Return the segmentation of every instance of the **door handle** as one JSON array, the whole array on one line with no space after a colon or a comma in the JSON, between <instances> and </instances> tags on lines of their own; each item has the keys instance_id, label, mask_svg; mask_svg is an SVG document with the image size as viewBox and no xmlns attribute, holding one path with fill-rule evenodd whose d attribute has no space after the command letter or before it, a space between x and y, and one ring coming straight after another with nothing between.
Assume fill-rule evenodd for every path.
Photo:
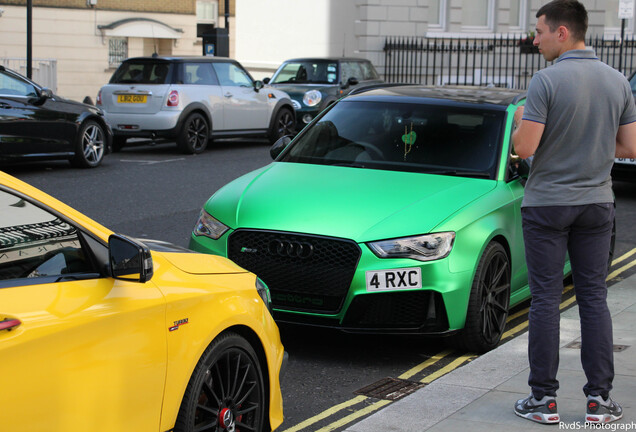
<instances>
[{"instance_id":1,"label":"door handle","mask_svg":"<svg viewBox=\"0 0 636 432\"><path fill-rule=\"evenodd\" d=\"M17 319L12 319L8 318L1 321L0 322L0 331L6 330L9 331L21 325L21 321Z\"/></svg>"},{"instance_id":2,"label":"door handle","mask_svg":"<svg viewBox=\"0 0 636 432\"><path fill-rule=\"evenodd\" d=\"M228 92L229 93L225 93L224 96L224 97L229 98L233 96L232 94Z\"/></svg>"},{"instance_id":3,"label":"door handle","mask_svg":"<svg viewBox=\"0 0 636 432\"><path fill-rule=\"evenodd\" d=\"M11 109L12 106L11 105L6 103L1 103L0 101L0 108L5 109Z\"/></svg>"}]
</instances>

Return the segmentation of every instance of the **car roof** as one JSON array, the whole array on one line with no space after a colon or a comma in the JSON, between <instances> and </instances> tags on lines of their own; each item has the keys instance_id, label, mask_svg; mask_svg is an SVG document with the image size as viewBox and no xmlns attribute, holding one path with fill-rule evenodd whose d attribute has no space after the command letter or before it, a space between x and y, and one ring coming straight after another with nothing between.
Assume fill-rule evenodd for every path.
<instances>
[{"instance_id":1,"label":"car roof","mask_svg":"<svg viewBox=\"0 0 636 432\"><path fill-rule=\"evenodd\" d=\"M295 58L286 60L282 63L294 62L309 61L359 61L370 62L369 60L364 58L344 57L304 57L302 58Z\"/></svg>"},{"instance_id":2,"label":"car roof","mask_svg":"<svg viewBox=\"0 0 636 432\"><path fill-rule=\"evenodd\" d=\"M422 98L434 100L444 100L457 103L484 104L500 106L504 108L525 99L526 94L525 90L499 88L495 87L471 86L435 86L400 84L390 84L384 85L380 84L357 90L354 94L350 95L345 99L355 99L393 101L403 101L413 98L420 102Z\"/></svg>"},{"instance_id":3,"label":"car roof","mask_svg":"<svg viewBox=\"0 0 636 432\"><path fill-rule=\"evenodd\" d=\"M142 56L140 57L134 57L123 60L125 62L140 61L147 62L153 61L174 62L230 62L237 63L237 61L233 59L221 57L205 56Z\"/></svg>"}]
</instances>

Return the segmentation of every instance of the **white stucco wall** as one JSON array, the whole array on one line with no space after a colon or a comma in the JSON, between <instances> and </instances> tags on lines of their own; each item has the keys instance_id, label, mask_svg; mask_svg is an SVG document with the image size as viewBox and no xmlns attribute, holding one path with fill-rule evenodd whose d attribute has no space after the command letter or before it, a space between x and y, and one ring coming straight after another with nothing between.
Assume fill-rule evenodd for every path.
<instances>
[{"instance_id":1,"label":"white stucco wall","mask_svg":"<svg viewBox=\"0 0 636 432\"><path fill-rule=\"evenodd\" d=\"M194 15L122 12L85 9L49 8L33 7L33 58L57 59L57 95L80 101L89 95L94 102L100 87L109 80L114 70L108 67L108 38L103 38L96 26L105 25L126 18L151 18L162 22L174 28L182 28L181 38L177 40L176 44L171 41L167 45L171 50L173 55L201 55L202 48L196 37L196 19ZM0 18L0 58L13 57L26 58L26 8L18 6L3 6L4 12ZM149 39L129 38L128 49L129 56L144 55L144 42ZM164 47L165 41L160 45Z\"/></svg>"},{"instance_id":2,"label":"white stucco wall","mask_svg":"<svg viewBox=\"0 0 636 432\"><path fill-rule=\"evenodd\" d=\"M235 52L236 59L248 68L255 78L269 76L284 60L296 57L319 56L355 56L360 57L354 32L356 19L357 0L269 0L265 3L261 0L241 0L236 2Z\"/></svg>"}]
</instances>

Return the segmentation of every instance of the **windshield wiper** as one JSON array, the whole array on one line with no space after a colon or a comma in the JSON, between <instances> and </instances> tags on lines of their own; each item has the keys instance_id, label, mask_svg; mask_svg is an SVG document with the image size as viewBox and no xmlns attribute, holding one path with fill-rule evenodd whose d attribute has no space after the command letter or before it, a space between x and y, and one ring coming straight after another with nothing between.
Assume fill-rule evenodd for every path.
<instances>
[{"instance_id":1,"label":"windshield wiper","mask_svg":"<svg viewBox=\"0 0 636 432\"><path fill-rule=\"evenodd\" d=\"M470 177L483 178L490 179L491 176L490 173L481 171L469 171L447 170L439 170L437 171L425 171L424 173L428 174L445 175L457 176L466 177Z\"/></svg>"},{"instance_id":2,"label":"windshield wiper","mask_svg":"<svg viewBox=\"0 0 636 432\"><path fill-rule=\"evenodd\" d=\"M341 166L357 168L366 168L366 166L358 163L350 162L338 162L340 163L329 164L332 166Z\"/></svg>"}]
</instances>

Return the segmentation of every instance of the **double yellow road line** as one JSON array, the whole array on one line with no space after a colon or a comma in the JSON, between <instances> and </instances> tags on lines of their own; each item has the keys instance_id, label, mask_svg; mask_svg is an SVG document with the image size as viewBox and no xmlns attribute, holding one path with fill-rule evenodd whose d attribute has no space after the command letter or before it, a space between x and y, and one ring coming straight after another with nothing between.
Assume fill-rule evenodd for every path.
<instances>
[{"instance_id":1,"label":"double yellow road line","mask_svg":"<svg viewBox=\"0 0 636 432\"><path fill-rule=\"evenodd\" d=\"M349 400L334 406L304 421L280 432L299 432L340 412L373 399L366 396L357 396ZM341 427L378 410L393 402L389 400L380 400L371 403L315 431L316 432L330 432ZM472 354L468 354L457 357L447 364L422 378L419 382L428 384L454 370L476 357ZM408 379L435 365L450 355L457 353L453 350L449 349L440 352L402 374L397 378ZM607 281L614 279L632 267L636 266L636 258L608 274ZM529 321L525 321L502 334L502 339L507 339L525 330ZM636 255L636 247L612 262L612 268ZM529 308L525 308L508 317L507 323L529 312ZM568 308L576 299L574 295L563 301L560 306L561 310ZM574 288L571 284L564 288L564 294Z\"/></svg>"}]
</instances>

